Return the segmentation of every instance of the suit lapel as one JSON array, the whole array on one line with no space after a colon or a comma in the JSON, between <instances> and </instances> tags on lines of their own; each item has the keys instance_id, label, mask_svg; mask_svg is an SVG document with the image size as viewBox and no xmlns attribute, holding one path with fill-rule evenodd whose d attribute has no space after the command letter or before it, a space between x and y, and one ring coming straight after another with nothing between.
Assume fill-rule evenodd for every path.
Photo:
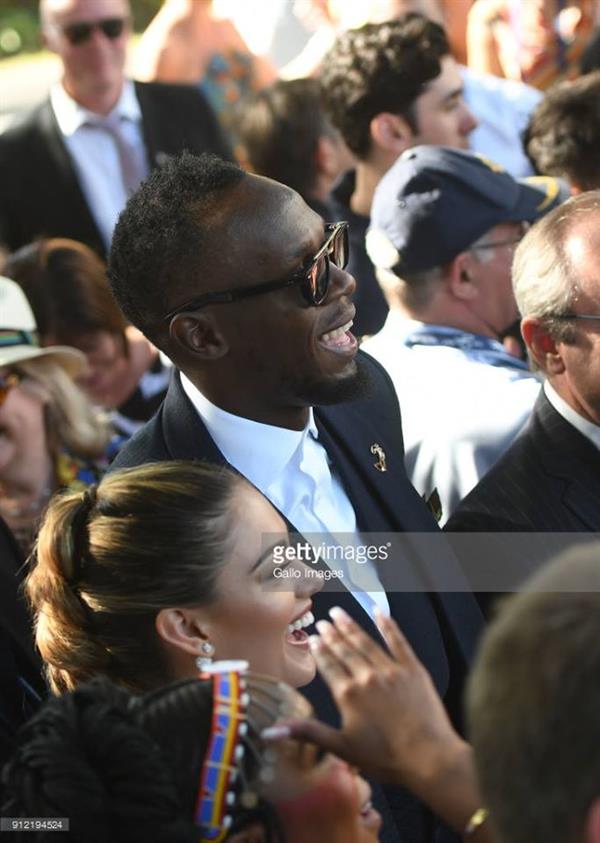
<instances>
[{"instance_id":1,"label":"suit lapel","mask_svg":"<svg viewBox=\"0 0 600 843\"><path fill-rule=\"evenodd\" d=\"M182 388L179 372L175 370L168 390L162 410L163 432L165 445L170 458L177 460L191 460L198 459L225 466L227 462L217 447L204 424Z\"/></svg>"},{"instance_id":2,"label":"suit lapel","mask_svg":"<svg viewBox=\"0 0 600 843\"><path fill-rule=\"evenodd\" d=\"M404 553L398 563L418 568L422 585L429 590L445 616L444 625L452 635L465 662L470 663L474 654L474 646L482 626L482 615L472 596L468 582L451 548L421 499L408 480L402 459L402 442L393 430L385 431L385 423L371 427L370 417L361 403L317 409L315 415L319 437L327 451L334 470L339 476L356 512L359 532L404 532L408 557L404 561ZM370 451L375 442L385 451L387 472L376 470L377 456ZM392 583L388 593L392 607L396 601ZM381 570L382 581L386 583L386 570Z\"/></svg>"},{"instance_id":3,"label":"suit lapel","mask_svg":"<svg viewBox=\"0 0 600 843\"><path fill-rule=\"evenodd\" d=\"M543 463L546 467L547 472L563 484L562 503L590 531L600 531L600 452L592 443L561 416L542 393L536 405L535 414L537 425L541 435L536 437L536 446L542 450Z\"/></svg>"}]
</instances>

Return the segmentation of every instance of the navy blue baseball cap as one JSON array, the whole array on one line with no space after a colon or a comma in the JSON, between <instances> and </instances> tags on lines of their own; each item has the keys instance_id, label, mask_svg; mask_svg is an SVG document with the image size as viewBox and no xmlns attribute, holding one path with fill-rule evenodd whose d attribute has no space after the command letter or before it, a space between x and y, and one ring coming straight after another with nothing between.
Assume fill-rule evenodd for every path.
<instances>
[{"instance_id":1,"label":"navy blue baseball cap","mask_svg":"<svg viewBox=\"0 0 600 843\"><path fill-rule=\"evenodd\" d=\"M567 183L554 177L534 177L517 180L493 162L477 154L447 147L424 145L407 149L383 177L375 191L367 240L367 251L375 266L390 269L400 276L442 266L467 249L495 225L507 222L534 222L569 197L570 193Z\"/></svg>"}]
</instances>

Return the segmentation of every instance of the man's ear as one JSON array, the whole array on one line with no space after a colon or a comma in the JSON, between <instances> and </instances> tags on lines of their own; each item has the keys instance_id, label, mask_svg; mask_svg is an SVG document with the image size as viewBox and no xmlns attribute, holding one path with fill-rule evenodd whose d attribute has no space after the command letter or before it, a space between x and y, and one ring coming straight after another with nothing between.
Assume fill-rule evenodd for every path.
<instances>
[{"instance_id":1,"label":"man's ear","mask_svg":"<svg viewBox=\"0 0 600 843\"><path fill-rule=\"evenodd\" d=\"M193 316L184 312L174 317L170 325L169 332L171 341L177 348L188 356L193 354L197 359L210 360L215 360L224 356L229 349L228 343L215 322L213 315L208 313L200 313Z\"/></svg>"},{"instance_id":2,"label":"man's ear","mask_svg":"<svg viewBox=\"0 0 600 843\"><path fill-rule=\"evenodd\" d=\"M203 626L198 608L169 608L160 610L156 617L155 622L156 629L161 639L181 653L186 653L192 656L197 657L202 655L202 644L209 640L208 632Z\"/></svg>"},{"instance_id":3,"label":"man's ear","mask_svg":"<svg viewBox=\"0 0 600 843\"><path fill-rule=\"evenodd\" d=\"M370 125L370 133L373 143L379 148L388 153L392 153L396 158L413 144L414 134L408 123L402 116L386 112L382 112L372 119Z\"/></svg>"},{"instance_id":4,"label":"man's ear","mask_svg":"<svg viewBox=\"0 0 600 843\"><path fill-rule=\"evenodd\" d=\"M527 316L522 319L521 326L521 332L530 354L540 368L548 375L555 375L562 374L565 370L561 352L561 347L551 335L545 321L536 317Z\"/></svg>"},{"instance_id":5,"label":"man's ear","mask_svg":"<svg viewBox=\"0 0 600 843\"><path fill-rule=\"evenodd\" d=\"M588 810L584 826L584 834L583 843L600 843L600 797L596 797L592 802Z\"/></svg>"},{"instance_id":6,"label":"man's ear","mask_svg":"<svg viewBox=\"0 0 600 843\"><path fill-rule=\"evenodd\" d=\"M447 265L445 275L446 283L451 294L454 298L464 302L471 302L479 296L479 288L476 282L474 262L470 253L466 251L460 253Z\"/></svg>"}]
</instances>

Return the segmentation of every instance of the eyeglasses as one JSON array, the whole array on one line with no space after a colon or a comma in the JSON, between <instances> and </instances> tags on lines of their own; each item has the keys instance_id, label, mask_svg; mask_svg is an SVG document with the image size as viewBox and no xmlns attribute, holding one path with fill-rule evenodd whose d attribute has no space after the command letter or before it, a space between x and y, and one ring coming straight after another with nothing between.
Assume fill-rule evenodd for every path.
<instances>
[{"instance_id":1,"label":"eyeglasses","mask_svg":"<svg viewBox=\"0 0 600 843\"><path fill-rule=\"evenodd\" d=\"M76 22L62 26L60 29L71 45L76 46L86 43L91 37L95 30L100 30L109 40L115 40L121 36L125 28L127 22L127 18L108 18L93 22Z\"/></svg>"},{"instance_id":2,"label":"eyeglasses","mask_svg":"<svg viewBox=\"0 0 600 843\"><path fill-rule=\"evenodd\" d=\"M560 314L556 315L551 315L546 318L557 320L580 320L587 321L600 320L600 315L569 314Z\"/></svg>"},{"instance_id":3,"label":"eyeglasses","mask_svg":"<svg viewBox=\"0 0 600 843\"><path fill-rule=\"evenodd\" d=\"M209 304L228 303L292 286L298 286L306 302L311 306L319 306L327 296L330 278L330 261L342 270L346 267L349 254L348 229L349 223L341 220L341 222L325 224L325 231L330 235L315 255L302 268L286 279L267 282L259 285L222 291L209 292L187 302L170 311L164 318L166 322L182 312L197 310Z\"/></svg>"},{"instance_id":4,"label":"eyeglasses","mask_svg":"<svg viewBox=\"0 0 600 843\"><path fill-rule=\"evenodd\" d=\"M19 385L21 378L16 372L10 372L4 375L0 375L0 406L3 405L11 389Z\"/></svg>"}]
</instances>

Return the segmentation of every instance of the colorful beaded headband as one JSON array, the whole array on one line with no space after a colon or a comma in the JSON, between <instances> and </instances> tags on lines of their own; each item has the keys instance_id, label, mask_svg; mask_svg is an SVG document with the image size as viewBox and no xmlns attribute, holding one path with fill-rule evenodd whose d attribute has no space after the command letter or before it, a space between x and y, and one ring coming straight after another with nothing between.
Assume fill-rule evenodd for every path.
<instances>
[{"instance_id":1,"label":"colorful beaded headband","mask_svg":"<svg viewBox=\"0 0 600 843\"><path fill-rule=\"evenodd\" d=\"M201 843L220 843L226 836L233 819L226 812L235 802L233 787L244 752L244 747L241 740L247 731L246 714L249 698L246 688L246 682L237 669L224 672L214 672L212 676L213 688L213 708L210 738L203 766L195 814L195 823L202 828Z\"/></svg>"}]
</instances>

